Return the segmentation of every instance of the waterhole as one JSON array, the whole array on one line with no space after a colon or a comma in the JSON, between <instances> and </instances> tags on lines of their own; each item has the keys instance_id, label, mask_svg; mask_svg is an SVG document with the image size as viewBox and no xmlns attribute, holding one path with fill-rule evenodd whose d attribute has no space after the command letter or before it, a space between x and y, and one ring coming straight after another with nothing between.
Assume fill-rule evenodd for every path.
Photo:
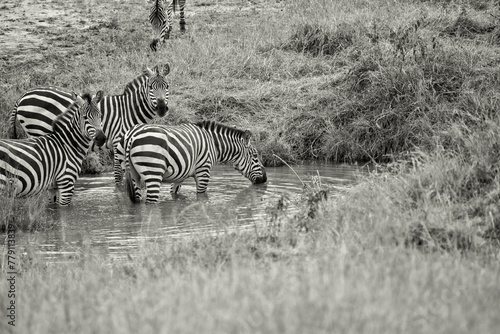
<instances>
[{"instance_id":1,"label":"waterhole","mask_svg":"<svg viewBox=\"0 0 500 334\"><path fill-rule=\"evenodd\" d=\"M52 224L52 228L33 233L22 233L16 236L16 244L21 247L28 245L44 258L50 261L57 261L76 257L86 247L91 247L94 252L117 258L124 258L142 242L164 238L178 238L200 234L213 234L230 229L252 228L270 221L269 213L282 197L287 203L286 215L293 215L299 208L303 191L303 182L311 183L314 179L331 188L332 196L354 183L359 175L363 173L363 169L352 165L329 165L308 164L293 167L293 171L287 167L267 168L268 183L255 186L230 166L224 165L213 167L207 193L207 199L197 200L194 178L190 178L183 183L180 196L173 198L169 193L170 184L162 184L160 199L158 205L132 204L123 189L115 186L112 173L107 173L96 176L81 176L77 182L71 206L66 208L57 207L48 209L48 218Z\"/></svg>"}]
</instances>

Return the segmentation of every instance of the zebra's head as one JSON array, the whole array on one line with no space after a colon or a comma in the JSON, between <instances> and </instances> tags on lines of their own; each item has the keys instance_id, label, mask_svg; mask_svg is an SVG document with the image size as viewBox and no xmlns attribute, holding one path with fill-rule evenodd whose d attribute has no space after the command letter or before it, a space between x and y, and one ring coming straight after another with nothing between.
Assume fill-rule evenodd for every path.
<instances>
[{"instance_id":1,"label":"zebra's head","mask_svg":"<svg viewBox=\"0 0 500 334\"><path fill-rule=\"evenodd\" d=\"M257 150L254 148L250 142L251 134L249 131L246 131L242 134L240 144L241 150L240 154L233 163L233 167L237 170L241 172L243 176L250 180L254 184L259 184L267 182L267 177L265 169L259 158Z\"/></svg>"},{"instance_id":2,"label":"zebra's head","mask_svg":"<svg viewBox=\"0 0 500 334\"><path fill-rule=\"evenodd\" d=\"M101 111L98 107L98 104L103 97L103 92L99 90L93 99L90 94L86 93L81 96L83 97L78 96L75 92L72 92L73 98L79 107L80 119L80 128L85 136L93 140L97 146L101 147L106 141L106 137L102 129Z\"/></svg>"},{"instance_id":3,"label":"zebra's head","mask_svg":"<svg viewBox=\"0 0 500 334\"><path fill-rule=\"evenodd\" d=\"M168 102L169 92L168 90L169 86L167 81L165 77L169 74L170 70L170 66L167 62L160 70L160 66L155 66L152 70L146 67L144 71L148 78L147 82L149 93L149 100L151 105L155 110L158 116L162 117L166 115L168 111Z\"/></svg>"}]
</instances>

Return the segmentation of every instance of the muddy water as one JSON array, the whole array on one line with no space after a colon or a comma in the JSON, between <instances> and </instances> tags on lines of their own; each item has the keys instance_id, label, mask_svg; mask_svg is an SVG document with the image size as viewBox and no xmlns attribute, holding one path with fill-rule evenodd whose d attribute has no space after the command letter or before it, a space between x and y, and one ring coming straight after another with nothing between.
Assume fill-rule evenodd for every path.
<instances>
[{"instance_id":1,"label":"muddy water","mask_svg":"<svg viewBox=\"0 0 500 334\"><path fill-rule=\"evenodd\" d=\"M115 187L112 174L80 177L77 183L71 207L50 209L49 219L53 221L54 227L45 231L17 236L17 245L30 244L40 255L48 260L62 260L77 256L83 247L91 246L93 251L117 258L125 257L142 242L150 239L182 237L196 233L213 233L229 228L249 228L267 221L266 209L275 205L282 195L286 196L289 207L289 214L293 214L297 208L303 188L301 182L290 168L285 167L267 168L268 183L263 185L254 185L229 166L217 166L213 169L208 189L208 198L202 201L196 199L195 183L192 178L185 181L181 190L181 196L173 199L169 192L169 184L164 184L158 205L132 204L122 189ZM319 175L322 184L332 186L334 190L347 187L355 182L357 175L363 172L355 166L341 165L302 165L294 166L294 170L304 182L311 182L313 176Z\"/></svg>"}]
</instances>

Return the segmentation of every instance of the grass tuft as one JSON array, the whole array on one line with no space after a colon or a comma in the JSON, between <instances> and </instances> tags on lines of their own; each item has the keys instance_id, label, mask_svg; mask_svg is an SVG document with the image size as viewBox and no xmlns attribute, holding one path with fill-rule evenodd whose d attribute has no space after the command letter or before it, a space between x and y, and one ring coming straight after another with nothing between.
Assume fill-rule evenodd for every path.
<instances>
[{"instance_id":1,"label":"grass tuft","mask_svg":"<svg viewBox=\"0 0 500 334\"><path fill-rule=\"evenodd\" d=\"M465 10L463 10L452 25L448 26L443 30L443 34L456 37L473 38L479 35L489 34L495 31L497 25L488 24L480 22L472 18L467 14Z\"/></svg>"},{"instance_id":2,"label":"grass tuft","mask_svg":"<svg viewBox=\"0 0 500 334\"><path fill-rule=\"evenodd\" d=\"M3 205L0 205L0 233L5 233L9 230L31 232L42 230L50 227L47 221L48 215L47 208L49 201L49 199L46 192L42 192L41 194L27 198L16 198L12 196L12 190L7 187L0 190L0 201Z\"/></svg>"},{"instance_id":3,"label":"grass tuft","mask_svg":"<svg viewBox=\"0 0 500 334\"><path fill-rule=\"evenodd\" d=\"M333 30L328 27L308 23L296 28L294 33L290 36L289 41L285 43L282 47L285 50L309 54L313 56L334 55L352 45L355 37L354 30L349 27L344 25L338 26Z\"/></svg>"}]
</instances>

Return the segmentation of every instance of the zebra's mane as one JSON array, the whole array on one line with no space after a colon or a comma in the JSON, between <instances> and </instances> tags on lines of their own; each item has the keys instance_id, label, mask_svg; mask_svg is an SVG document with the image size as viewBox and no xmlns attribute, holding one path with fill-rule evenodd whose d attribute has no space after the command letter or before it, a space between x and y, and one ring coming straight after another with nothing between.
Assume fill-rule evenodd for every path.
<instances>
[{"instance_id":1,"label":"zebra's mane","mask_svg":"<svg viewBox=\"0 0 500 334\"><path fill-rule=\"evenodd\" d=\"M59 115L58 116L53 122L52 127L53 125L53 132L57 132L55 131L60 128L63 124L67 122L67 120L71 120L74 116L79 107L76 100L74 100L68 107L66 111ZM85 102L86 103L90 104L92 100L92 96L88 93L84 93L81 97Z\"/></svg>"},{"instance_id":2,"label":"zebra's mane","mask_svg":"<svg viewBox=\"0 0 500 334\"><path fill-rule=\"evenodd\" d=\"M147 74L145 73L143 73L137 77L130 82L126 84L125 88L124 89L124 94L128 92L129 91L133 91L137 89L135 87L137 83L141 84L146 81Z\"/></svg>"},{"instance_id":3,"label":"zebra's mane","mask_svg":"<svg viewBox=\"0 0 500 334\"><path fill-rule=\"evenodd\" d=\"M242 130L219 123L215 121L205 121L207 120L195 123L198 126L210 132L222 134L227 134L241 138L242 137L249 134L249 132L244 130Z\"/></svg>"}]
</instances>

